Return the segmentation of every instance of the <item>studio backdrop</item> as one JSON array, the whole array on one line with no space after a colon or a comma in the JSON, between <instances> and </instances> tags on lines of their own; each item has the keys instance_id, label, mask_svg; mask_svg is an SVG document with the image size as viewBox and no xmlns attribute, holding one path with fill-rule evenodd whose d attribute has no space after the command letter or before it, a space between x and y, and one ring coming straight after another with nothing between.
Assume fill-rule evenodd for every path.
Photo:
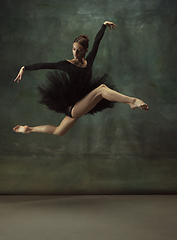
<instances>
[{"instance_id":1,"label":"studio backdrop","mask_svg":"<svg viewBox=\"0 0 177 240\"><path fill-rule=\"evenodd\" d=\"M177 146L176 142L177 128L177 70L177 0L96 0L85 1L81 0L32 0L28 1L16 0L7 0L0 3L0 18L1 22L0 41L1 62L0 67L1 83L0 92L1 99L0 150L0 194L116 194L177 193ZM13 127L18 124L31 126L44 125L48 124L58 126L64 117L64 114L57 114L38 103L38 96L37 86L45 82L45 75L49 70L25 71L22 80L18 85L14 80L22 66L43 62L54 62L73 58L72 51L72 45L75 38L81 34L87 34L90 40L90 51L98 30L106 20L113 22L117 25L116 29L111 31L107 28L98 50L93 69L94 74L108 74L110 80L122 94L139 98L146 102L150 109L147 113L139 109L131 110L127 104L117 103L113 109L107 109L93 116L89 115L81 117L70 131L63 137L47 134L38 133L22 134L13 132Z\"/></svg>"}]
</instances>

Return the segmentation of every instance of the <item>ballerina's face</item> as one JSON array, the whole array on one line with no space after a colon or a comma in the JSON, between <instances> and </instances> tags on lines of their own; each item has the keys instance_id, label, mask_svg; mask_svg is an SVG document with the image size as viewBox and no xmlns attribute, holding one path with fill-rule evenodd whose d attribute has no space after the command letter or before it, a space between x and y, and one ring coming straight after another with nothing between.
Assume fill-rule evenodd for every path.
<instances>
[{"instance_id":1,"label":"ballerina's face","mask_svg":"<svg viewBox=\"0 0 177 240\"><path fill-rule=\"evenodd\" d=\"M73 48L72 49L73 55L75 59L80 59L84 58L86 53L88 50L89 49L85 49L82 45L77 42L74 42L73 44Z\"/></svg>"}]
</instances>

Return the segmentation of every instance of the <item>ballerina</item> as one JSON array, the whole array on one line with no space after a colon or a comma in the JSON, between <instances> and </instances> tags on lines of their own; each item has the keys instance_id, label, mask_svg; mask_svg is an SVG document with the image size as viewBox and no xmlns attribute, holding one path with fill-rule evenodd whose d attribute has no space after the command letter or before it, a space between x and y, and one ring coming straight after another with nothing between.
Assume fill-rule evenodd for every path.
<instances>
[{"instance_id":1,"label":"ballerina","mask_svg":"<svg viewBox=\"0 0 177 240\"><path fill-rule=\"evenodd\" d=\"M87 35L81 35L74 40L72 50L74 59L68 61L68 59L54 63L39 63L22 67L14 81L18 83L20 82L25 71L32 70L47 69L51 69L55 70L47 75L48 85L44 86L39 86L38 89L41 95L40 103L44 104L50 109L60 113L65 113L65 117L62 121L59 126L46 125L33 127L18 125L12 129L18 133L31 133L33 132L48 133L61 136L65 135L68 131L76 122L81 117L87 114L93 114L108 108L112 108L116 102L125 103L129 105L131 109L139 108L147 112L149 108L148 105L138 98L126 96L116 91L114 86L110 84L107 78L107 74L105 74L101 77L92 77L92 66L97 53L100 42L105 32L106 27L108 27L115 30L116 25L113 22L105 21L96 36L94 42L92 49L86 57L85 57L88 50L89 42Z\"/></svg>"}]
</instances>

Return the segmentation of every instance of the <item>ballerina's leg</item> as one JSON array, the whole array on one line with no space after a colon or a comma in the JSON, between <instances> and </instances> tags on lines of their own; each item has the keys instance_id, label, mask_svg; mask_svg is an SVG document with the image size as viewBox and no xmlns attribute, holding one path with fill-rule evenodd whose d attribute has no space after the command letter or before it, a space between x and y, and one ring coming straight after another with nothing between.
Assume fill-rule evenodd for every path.
<instances>
[{"instance_id":1,"label":"ballerina's leg","mask_svg":"<svg viewBox=\"0 0 177 240\"><path fill-rule=\"evenodd\" d=\"M14 130L14 131L18 133L18 132L25 133L37 132L42 133L48 133L61 136L65 135L68 130L76 123L77 119L78 118L72 118L68 116L66 116L62 121L59 126L56 127L51 125L46 125L40 126L30 127L26 125L24 126L18 125L12 129Z\"/></svg>"},{"instance_id":2,"label":"ballerina's leg","mask_svg":"<svg viewBox=\"0 0 177 240\"><path fill-rule=\"evenodd\" d=\"M44 125L40 126L30 127L26 125L24 126L18 125L12 129L18 133L28 133L35 132L44 133L48 133L62 136L74 125L78 118L84 115L90 111L102 98L101 94L100 93L100 88L102 87L98 87L85 96L83 99L76 103L72 110L72 118L68 116L65 117L58 127L53 126L49 125ZM74 111L74 116L73 113L73 109Z\"/></svg>"},{"instance_id":3,"label":"ballerina's leg","mask_svg":"<svg viewBox=\"0 0 177 240\"><path fill-rule=\"evenodd\" d=\"M33 132L48 133L57 135L62 136L74 125L78 118L86 114L92 109L93 109L100 100L104 98L110 101L115 102L119 102L129 104L132 109L139 107L143 110L148 111L148 106L142 100L124 95L117 92L109 88L106 85L102 84L100 86L92 91L88 94L81 100L75 104L72 110L71 114L73 118L66 116L58 127L53 126L49 125L38 126L34 127L30 127L26 125L24 126L18 125L12 129L16 132L29 133Z\"/></svg>"},{"instance_id":4,"label":"ballerina's leg","mask_svg":"<svg viewBox=\"0 0 177 240\"><path fill-rule=\"evenodd\" d=\"M62 121L58 127L53 126L49 125L45 125L41 126L30 127L26 125L24 126L18 125L12 129L18 133L29 133L33 132L48 133L62 136L74 125L78 118L84 115L90 111L102 98L102 97L99 93L98 89L99 88L95 89L83 98L81 101L77 102L72 110L72 111L73 112L74 109L74 117L72 113L72 118L68 116L65 117Z\"/></svg>"},{"instance_id":5,"label":"ballerina's leg","mask_svg":"<svg viewBox=\"0 0 177 240\"><path fill-rule=\"evenodd\" d=\"M143 110L147 111L149 109L147 105L142 100L132 97L127 96L119 93L107 87L106 85L102 84L101 85L92 91L88 94L81 100L75 104L71 112L71 115L76 118L80 117L86 114L92 109L93 109L100 100L104 98L110 101L115 102L119 102L128 104L133 109L139 107Z\"/></svg>"}]
</instances>

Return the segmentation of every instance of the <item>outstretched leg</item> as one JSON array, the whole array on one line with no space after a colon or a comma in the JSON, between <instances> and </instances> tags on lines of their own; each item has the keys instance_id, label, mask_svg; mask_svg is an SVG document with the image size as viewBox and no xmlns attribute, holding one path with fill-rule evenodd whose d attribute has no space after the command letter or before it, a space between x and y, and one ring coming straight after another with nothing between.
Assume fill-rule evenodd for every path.
<instances>
[{"instance_id":1,"label":"outstretched leg","mask_svg":"<svg viewBox=\"0 0 177 240\"><path fill-rule=\"evenodd\" d=\"M133 97L129 97L125 95L119 93L107 87L106 85L102 84L100 86L92 91L88 94L81 100L75 104L71 112L71 115L75 118L81 117L82 116L89 112L90 110L94 108L99 101L104 98L110 101L115 102L119 102L128 104L133 109L140 107L142 110L147 111L149 109L147 105L141 100Z\"/></svg>"},{"instance_id":2,"label":"outstretched leg","mask_svg":"<svg viewBox=\"0 0 177 240\"><path fill-rule=\"evenodd\" d=\"M26 133L37 132L44 133L48 133L56 135L62 136L74 125L77 120L77 118L72 118L68 116L66 116L62 121L58 127L53 126L49 125L38 126L34 127L30 127L26 125L24 126L18 125L12 129L16 132Z\"/></svg>"},{"instance_id":3,"label":"outstretched leg","mask_svg":"<svg viewBox=\"0 0 177 240\"><path fill-rule=\"evenodd\" d=\"M88 94L81 100L75 104L71 112L72 118L68 116L66 116L58 127L53 126L49 125L38 126L34 127L30 127L26 125L24 126L18 125L12 129L16 132L29 133L33 132L48 133L57 135L62 136L74 125L78 118L86 114L93 108L94 108L99 101L104 98L110 101L115 102L119 102L129 104L132 109L139 107L144 111L148 111L148 106L142 100L124 95L117 92L109 88L106 85L102 84L100 86L92 91Z\"/></svg>"}]
</instances>

